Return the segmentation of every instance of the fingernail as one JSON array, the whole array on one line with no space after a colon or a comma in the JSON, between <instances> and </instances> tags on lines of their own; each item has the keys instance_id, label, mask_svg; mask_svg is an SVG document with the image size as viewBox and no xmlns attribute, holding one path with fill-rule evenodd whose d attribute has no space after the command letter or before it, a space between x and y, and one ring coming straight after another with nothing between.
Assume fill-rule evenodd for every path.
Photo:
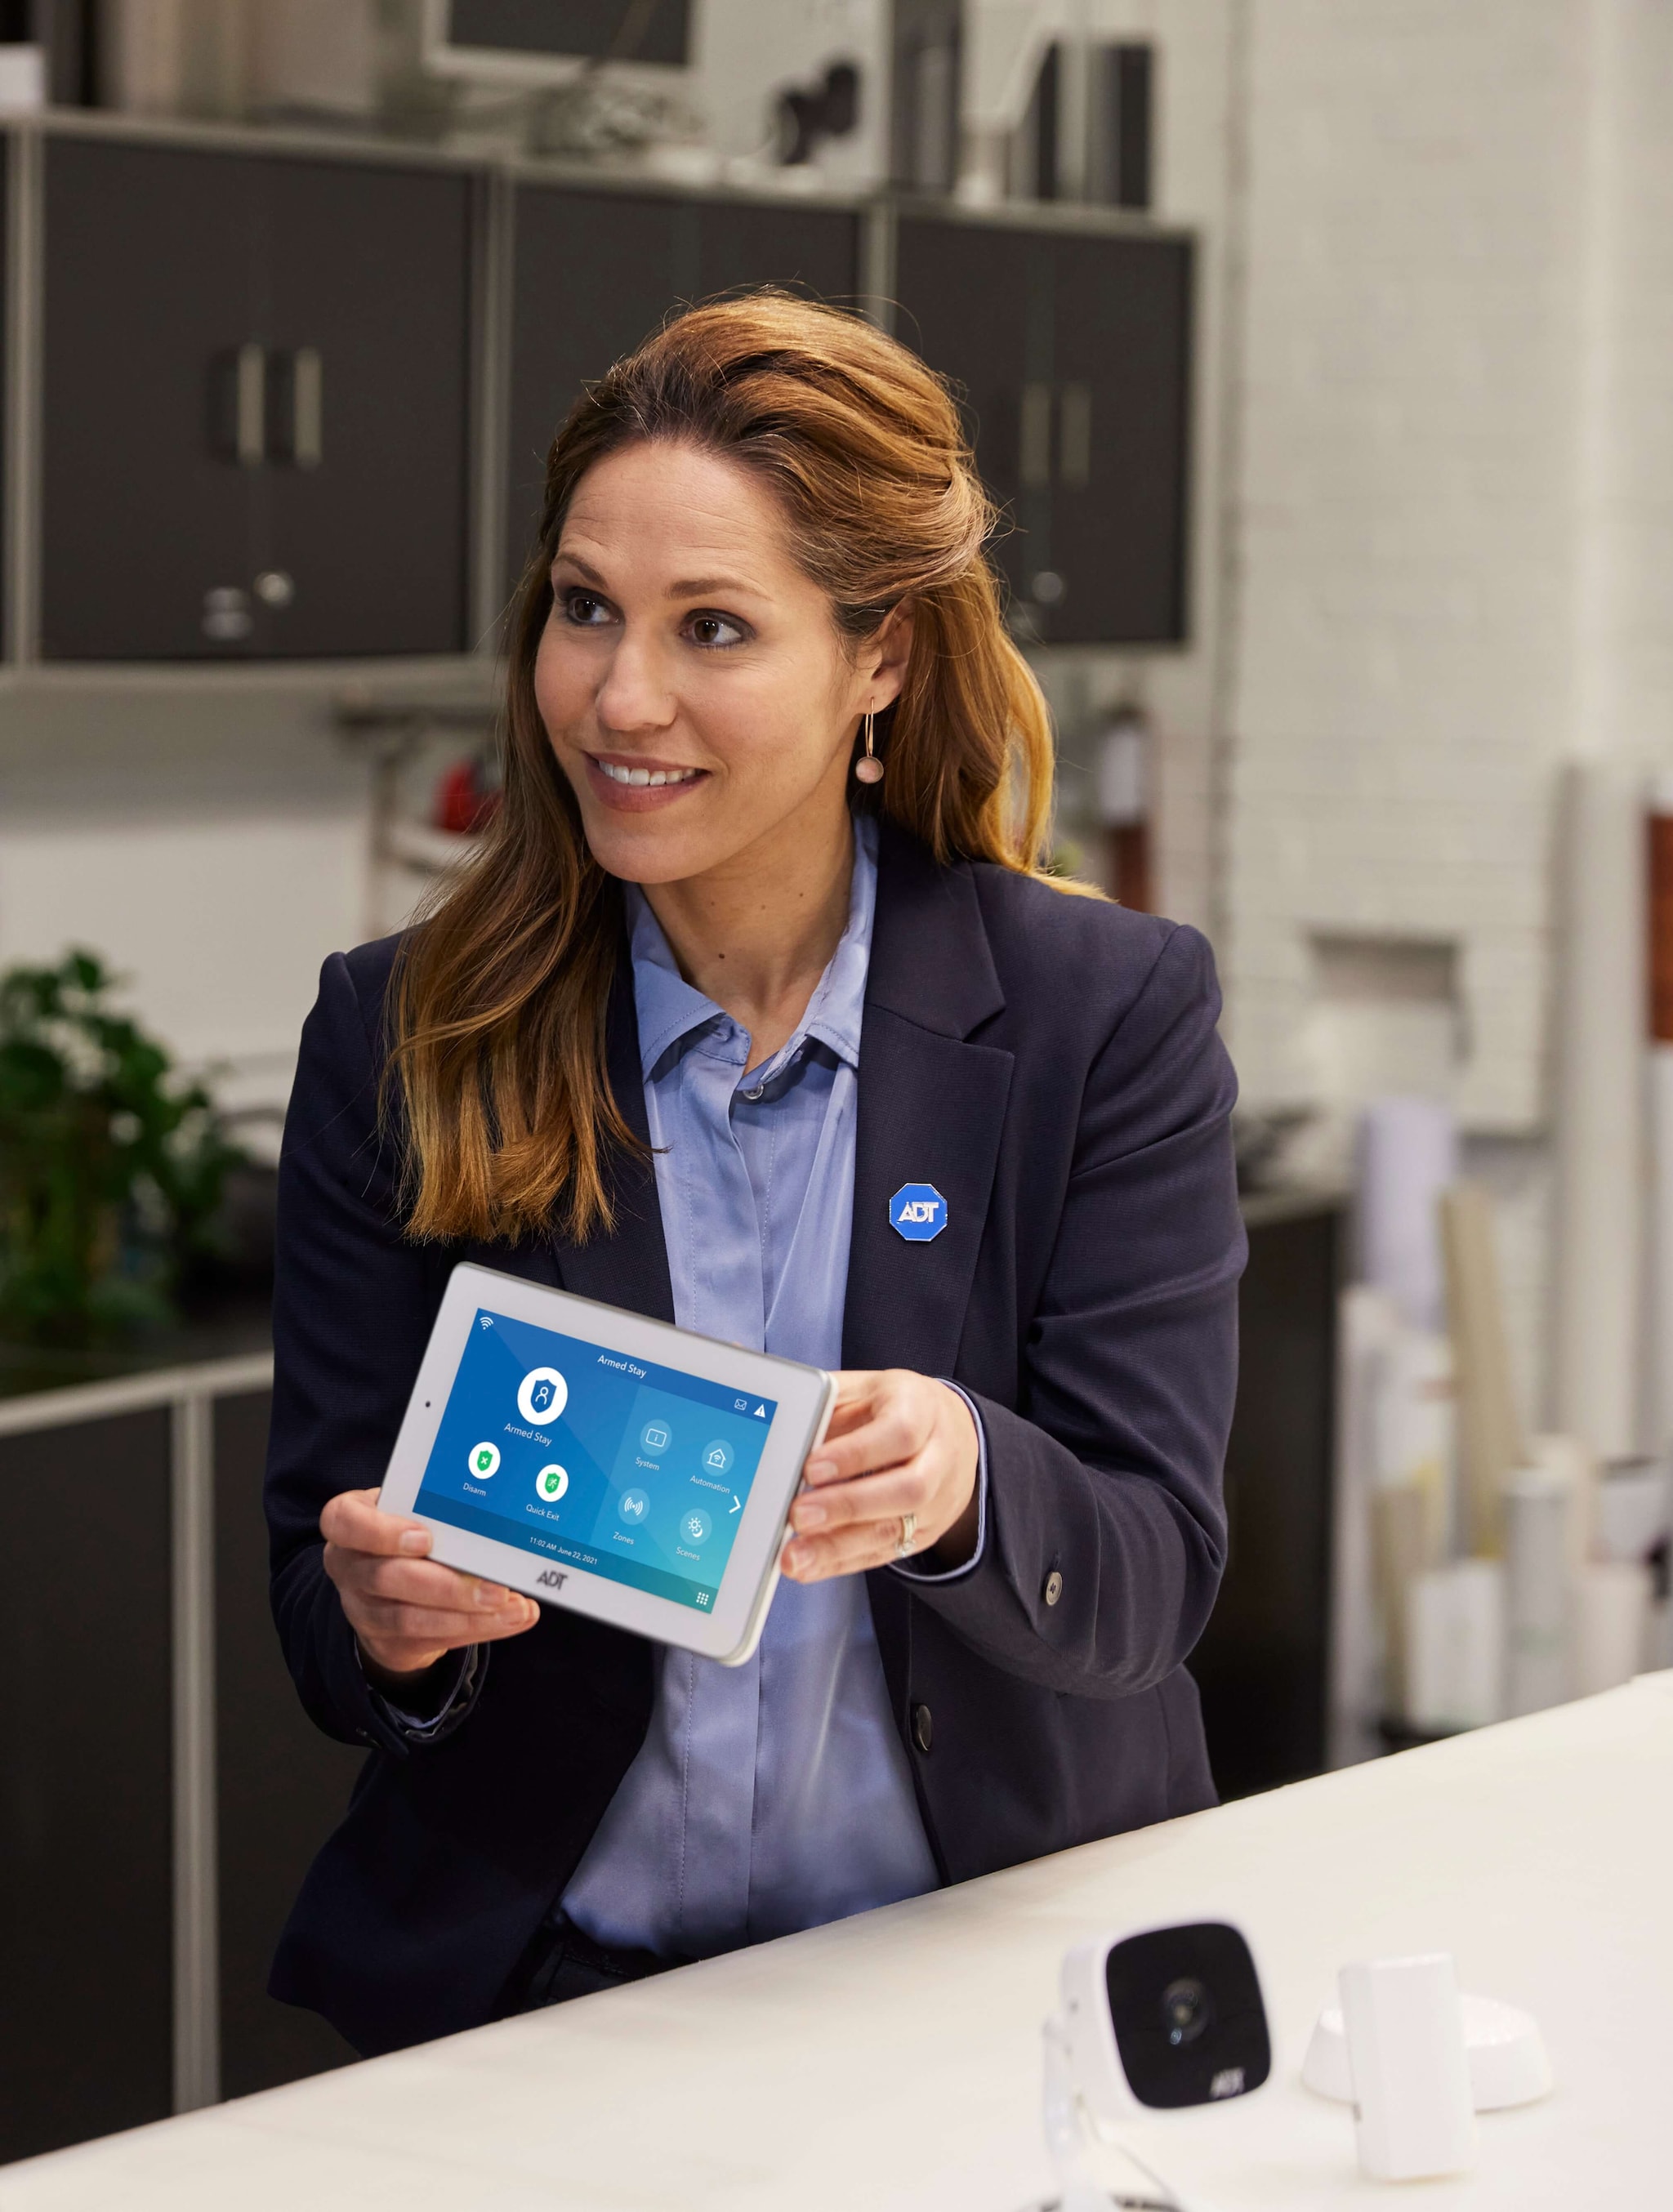
<instances>
[{"instance_id":1,"label":"fingernail","mask_svg":"<svg viewBox=\"0 0 1673 2212\"><path fill-rule=\"evenodd\" d=\"M801 1530L824 1527L828 1518L827 1510L820 1502L812 1499L802 1499L798 1502L794 1510L794 1517L796 1527Z\"/></svg>"},{"instance_id":2,"label":"fingernail","mask_svg":"<svg viewBox=\"0 0 1673 2212\"><path fill-rule=\"evenodd\" d=\"M432 1540L429 1531L423 1529L411 1529L402 1533L398 1547L402 1553L418 1554L426 1553L429 1550Z\"/></svg>"},{"instance_id":3,"label":"fingernail","mask_svg":"<svg viewBox=\"0 0 1673 2212\"><path fill-rule=\"evenodd\" d=\"M532 1623L538 1619L540 1609L538 1604L535 1601L529 1600L524 1601L523 1616L526 1621Z\"/></svg>"},{"instance_id":4,"label":"fingernail","mask_svg":"<svg viewBox=\"0 0 1673 2212\"><path fill-rule=\"evenodd\" d=\"M834 1479L837 1472L836 1462L822 1458L808 1462L805 1470L805 1475L807 1480L817 1482Z\"/></svg>"},{"instance_id":5,"label":"fingernail","mask_svg":"<svg viewBox=\"0 0 1673 2212\"><path fill-rule=\"evenodd\" d=\"M477 1602L479 1607L496 1607L506 1602L511 1594L504 1587L479 1583L477 1591Z\"/></svg>"},{"instance_id":6,"label":"fingernail","mask_svg":"<svg viewBox=\"0 0 1673 2212\"><path fill-rule=\"evenodd\" d=\"M811 1545L794 1543L787 1549L786 1563L794 1572L800 1573L811 1565L815 1556L815 1547Z\"/></svg>"}]
</instances>

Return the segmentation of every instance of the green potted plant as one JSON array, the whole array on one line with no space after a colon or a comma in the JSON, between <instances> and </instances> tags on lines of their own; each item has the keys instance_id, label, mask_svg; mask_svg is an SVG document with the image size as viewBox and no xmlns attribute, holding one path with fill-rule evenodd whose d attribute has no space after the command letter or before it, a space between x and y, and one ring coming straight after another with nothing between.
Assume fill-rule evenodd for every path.
<instances>
[{"instance_id":1,"label":"green potted plant","mask_svg":"<svg viewBox=\"0 0 1673 2212\"><path fill-rule=\"evenodd\" d=\"M72 1348L117 1343L175 1321L174 1293L184 1270L214 1247L214 1224L227 1173L243 1156L227 1138L205 1089L180 1077L166 1048L111 1003L116 982L95 954L74 950L55 967L15 966L0 974L0 1336L27 1345Z\"/></svg>"}]
</instances>

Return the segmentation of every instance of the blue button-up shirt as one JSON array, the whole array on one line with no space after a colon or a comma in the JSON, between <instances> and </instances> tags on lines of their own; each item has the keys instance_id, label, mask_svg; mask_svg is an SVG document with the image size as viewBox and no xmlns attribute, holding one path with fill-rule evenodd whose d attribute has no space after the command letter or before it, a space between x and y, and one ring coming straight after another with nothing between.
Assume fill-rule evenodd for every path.
<instances>
[{"instance_id":1,"label":"blue button-up shirt","mask_svg":"<svg viewBox=\"0 0 1673 2212\"><path fill-rule=\"evenodd\" d=\"M675 1649L663 1653L651 1727L564 1894L567 1913L594 1941L670 1955L706 1956L924 1892L939 1881L889 1701L863 1576L850 1575L809 1585L781 1582L755 1657L734 1669ZM630 888L634 975L646 1103L678 1322L708 1334L827 1369L839 1368L854 1189L857 1068L876 885L875 825L858 823L848 927L795 1033L770 1060L745 1074L749 1036L683 977L646 900Z\"/></svg>"}]
</instances>

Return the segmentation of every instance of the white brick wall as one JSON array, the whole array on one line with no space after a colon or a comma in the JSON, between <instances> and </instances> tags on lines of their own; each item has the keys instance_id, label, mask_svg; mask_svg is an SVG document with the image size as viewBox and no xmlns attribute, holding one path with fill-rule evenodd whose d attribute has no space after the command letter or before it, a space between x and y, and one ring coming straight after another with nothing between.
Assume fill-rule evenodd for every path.
<instances>
[{"instance_id":1,"label":"white brick wall","mask_svg":"<svg viewBox=\"0 0 1673 2212\"><path fill-rule=\"evenodd\" d=\"M1573 0L1255 0L1250 56L1241 479L1235 499L1241 574L1226 883L1233 1043L1250 1100L1272 1103L1306 1095L1298 1050L1308 998L1310 932L1339 930L1457 940L1470 1041L1459 1102L1472 1126L1526 1129L1541 1113L1549 766L1567 744L1571 719L1581 258L1575 185L1584 161L1584 50Z\"/></svg>"},{"instance_id":2,"label":"white brick wall","mask_svg":"<svg viewBox=\"0 0 1673 2212\"><path fill-rule=\"evenodd\" d=\"M1578 750L1646 757L1662 767L1673 761L1673 12L1665 0L1593 0L1590 288L1587 307L1587 422L1582 447L1580 494L1585 544L1581 574Z\"/></svg>"},{"instance_id":3,"label":"white brick wall","mask_svg":"<svg viewBox=\"0 0 1673 2212\"><path fill-rule=\"evenodd\" d=\"M1226 485L1236 598L1226 628L1234 681L1220 739L1225 827L1220 884L1229 1035L1251 1105L1313 1103L1307 1041L1314 932L1456 941L1467 1039L1456 1098L1497 1190L1515 1356L1534 1419L1547 1415L1534 1381L1547 1369L1553 810L1561 762L1579 752L1673 763L1673 9L1664 0L1244 0L1247 63L1239 97L1250 189L1229 214L1242 253L1235 477Z\"/></svg>"}]
</instances>

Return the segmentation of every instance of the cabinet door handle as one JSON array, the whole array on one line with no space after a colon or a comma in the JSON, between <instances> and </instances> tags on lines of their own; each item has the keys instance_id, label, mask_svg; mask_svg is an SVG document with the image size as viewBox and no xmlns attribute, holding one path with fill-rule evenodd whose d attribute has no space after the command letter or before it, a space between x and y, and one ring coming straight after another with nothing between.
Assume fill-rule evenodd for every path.
<instances>
[{"instance_id":1,"label":"cabinet door handle","mask_svg":"<svg viewBox=\"0 0 1673 2212\"><path fill-rule=\"evenodd\" d=\"M323 376L321 355L316 348L299 348L294 357L292 377L292 451L295 466L309 470L319 465L323 458Z\"/></svg>"},{"instance_id":2,"label":"cabinet door handle","mask_svg":"<svg viewBox=\"0 0 1673 2212\"><path fill-rule=\"evenodd\" d=\"M211 365L210 446L217 457L248 469L260 466L265 459L266 364L263 348L250 343L217 356Z\"/></svg>"},{"instance_id":3,"label":"cabinet door handle","mask_svg":"<svg viewBox=\"0 0 1673 2212\"><path fill-rule=\"evenodd\" d=\"M1052 401L1050 386L1041 381L1025 385L1021 394L1019 467L1021 484L1026 489L1040 489L1049 484Z\"/></svg>"},{"instance_id":4,"label":"cabinet door handle","mask_svg":"<svg viewBox=\"0 0 1673 2212\"><path fill-rule=\"evenodd\" d=\"M321 356L316 348L276 351L271 356L267 404L268 452L271 458L281 465L308 470L319 466L323 455L323 380Z\"/></svg>"},{"instance_id":5,"label":"cabinet door handle","mask_svg":"<svg viewBox=\"0 0 1673 2212\"><path fill-rule=\"evenodd\" d=\"M1090 483L1092 473L1092 396L1089 386L1074 382L1062 386L1060 405L1059 478L1067 488L1084 489Z\"/></svg>"},{"instance_id":6,"label":"cabinet door handle","mask_svg":"<svg viewBox=\"0 0 1673 2212\"><path fill-rule=\"evenodd\" d=\"M248 342L239 349L236 359L236 458L241 466L256 467L262 464L265 452L265 356L261 346Z\"/></svg>"}]
</instances>

